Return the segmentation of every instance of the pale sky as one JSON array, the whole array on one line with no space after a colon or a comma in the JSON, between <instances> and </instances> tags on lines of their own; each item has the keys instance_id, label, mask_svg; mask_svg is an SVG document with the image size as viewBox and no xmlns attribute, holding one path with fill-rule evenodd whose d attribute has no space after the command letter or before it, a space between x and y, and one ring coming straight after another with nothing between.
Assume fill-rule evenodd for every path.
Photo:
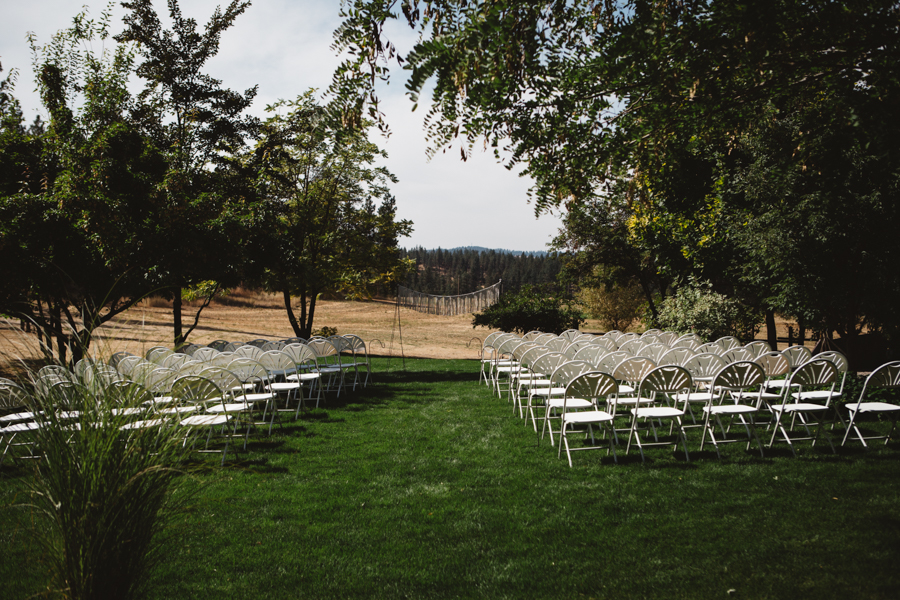
<instances>
[{"instance_id":1,"label":"pale sky","mask_svg":"<svg viewBox=\"0 0 900 600\"><path fill-rule=\"evenodd\" d=\"M525 195L532 182L507 170L488 153L477 151L466 163L459 159L459 146L428 161L426 157L422 120L428 109L423 101L416 113L411 112L412 104L404 94L405 73L392 64L395 80L381 92L383 108L393 135L386 140L375 132L372 139L390 154L386 165L400 180L392 189L397 199L399 217L414 221L412 237L401 239L401 246L443 247L476 246L526 251L543 250L559 228L559 217L550 214L537 218ZM258 94L250 112L264 118L266 105L280 98L294 98L311 87L324 91L339 60L330 49L333 31L339 23L339 0L256 0L222 37L218 55L207 63L206 73L221 80L225 87L241 91L258 84ZM4 78L12 67L20 71L15 94L23 104L26 120L30 122L39 111L47 119L36 94L26 33L35 32L39 44L46 44L55 32L68 26L84 4L81 0L4 0L0 25L0 61ZM217 5L227 5L227 1L181 0L182 15L196 19L201 30ZM413 41L412 33L397 29L403 33L396 42L403 53ZM121 18L125 11L116 2L112 32L122 30ZM165 27L168 15L165 0L154 1ZM105 4L88 4L91 15L98 17Z\"/></svg>"}]
</instances>

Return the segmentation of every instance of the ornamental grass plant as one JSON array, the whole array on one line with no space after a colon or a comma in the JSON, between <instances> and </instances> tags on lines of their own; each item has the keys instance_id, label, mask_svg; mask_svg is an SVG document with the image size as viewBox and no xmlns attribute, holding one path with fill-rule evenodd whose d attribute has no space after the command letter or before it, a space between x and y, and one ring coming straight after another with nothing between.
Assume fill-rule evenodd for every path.
<instances>
[{"instance_id":1,"label":"ornamental grass plant","mask_svg":"<svg viewBox=\"0 0 900 600\"><path fill-rule=\"evenodd\" d=\"M172 493L180 484L186 450L185 434L170 421L148 414L148 399L153 399L143 386L133 383L110 383L95 379L89 382L59 370L55 376L31 373L31 385L22 386L38 427L31 435L31 461L19 460L20 468L28 472L17 505L27 511L34 524L26 531L34 536L42 550L40 565L46 575L46 596L76 599L127 599L137 597L155 560L166 522L179 506Z\"/></svg>"}]
</instances>

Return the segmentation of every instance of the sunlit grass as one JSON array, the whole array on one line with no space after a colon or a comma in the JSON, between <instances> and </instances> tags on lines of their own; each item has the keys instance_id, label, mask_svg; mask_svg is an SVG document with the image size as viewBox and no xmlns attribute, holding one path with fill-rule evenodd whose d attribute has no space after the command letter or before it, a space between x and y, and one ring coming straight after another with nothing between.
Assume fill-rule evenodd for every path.
<instances>
[{"instance_id":1,"label":"sunlit grass","mask_svg":"<svg viewBox=\"0 0 900 600\"><path fill-rule=\"evenodd\" d=\"M602 451L575 454L573 470L512 413L511 407L477 384L475 361L406 360L406 372L395 358L386 374L386 360L375 361L375 381L367 390L345 395L275 431L271 439L258 434L248 450L219 468L211 457L208 470L185 482L197 496L187 511L165 530L164 560L156 567L147 589L149 598L359 598L725 598L894 598L900 588L895 562L900 546L900 448L842 449L837 455L801 444L797 460L785 448L767 453L765 460L735 443L724 448L721 463L712 450L699 454L699 432L689 432L692 463L668 449L650 449L646 466L635 454L615 465ZM41 551L22 534L31 526L27 511L6 509L0 517L0 572L9 598L24 598L41 590L45 566ZM4 467L0 485L4 505L25 487L27 467Z\"/></svg>"}]
</instances>

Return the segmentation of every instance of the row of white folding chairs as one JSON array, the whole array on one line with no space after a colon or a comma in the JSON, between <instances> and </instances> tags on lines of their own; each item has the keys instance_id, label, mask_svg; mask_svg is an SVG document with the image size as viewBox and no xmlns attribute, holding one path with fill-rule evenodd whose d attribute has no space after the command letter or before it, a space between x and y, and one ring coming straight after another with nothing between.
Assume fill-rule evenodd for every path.
<instances>
[{"instance_id":1,"label":"row of white folding chairs","mask_svg":"<svg viewBox=\"0 0 900 600\"><path fill-rule=\"evenodd\" d=\"M795 454L793 442L804 439L818 440L825 414L839 395L834 389L843 363L846 371L846 358L838 353L823 353L797 367L780 393L773 396L765 392L766 382L788 370L788 361L783 353L772 352L756 359L727 363L709 354L699 369L694 365L654 365L652 360L634 356L607 373L586 361L568 361L562 354L556 353L557 366L537 393L546 409L542 431L549 426L551 410L562 409L560 433L571 465L571 452L565 432L569 424L612 423L622 394L637 390L637 395L625 398L625 405L633 407L628 449L633 435L643 458L643 446L649 444L635 428L639 418L649 419L656 439L652 419L672 420L678 428L680 440L689 461L682 417L692 414L691 403L701 403L703 407L701 450L708 435L718 454L719 444L741 440L728 438L720 416L737 417L746 431L748 448L755 439L762 455L762 443L756 434L752 415L767 409L770 414L771 447L779 434ZM589 409L589 414L574 415L567 421L565 416L573 366L578 366L579 374L591 370L613 382L606 395L613 395L612 414L596 420L599 408L595 403L586 406L582 387L568 405L578 410ZM674 394L673 405L655 406L643 396L642 388L649 377L661 378L664 372L677 373L680 368L687 383L676 390L654 385L653 391ZM877 381L880 386L900 386L900 363L893 363ZM851 418L863 411L887 410L876 403L864 403L851 404ZM527 415L537 431L534 395L529 393ZM698 394L695 385L697 379L708 380L707 391ZM805 438L793 435L796 424L809 434ZM815 422L816 434L811 436L809 415L818 416ZM749 403L741 403L741 394L755 388L757 392L746 394ZM783 421L784 414L792 417L789 429ZM717 440L714 431L717 423L722 437ZM900 410L900 406L893 406L890 411ZM848 425L845 440L852 429ZM826 389L803 389L822 386ZM856 432L864 444L863 434ZM615 428L611 426L611 432L615 438ZM647 405L643 410L639 410L641 404ZM726 395L734 402L725 401ZM611 442L610 451L616 452ZM834 448L826 431L829 444Z\"/></svg>"}]
</instances>

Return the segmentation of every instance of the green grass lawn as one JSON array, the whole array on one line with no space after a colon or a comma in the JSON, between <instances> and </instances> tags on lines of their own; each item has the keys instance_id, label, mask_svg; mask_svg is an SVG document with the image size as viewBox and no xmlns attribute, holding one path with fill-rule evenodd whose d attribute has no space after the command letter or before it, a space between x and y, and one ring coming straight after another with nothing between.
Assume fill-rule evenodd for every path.
<instances>
[{"instance_id":1,"label":"green grass lawn","mask_svg":"<svg viewBox=\"0 0 900 600\"><path fill-rule=\"evenodd\" d=\"M512 413L511 407L477 382L476 361L407 360L405 372L395 358L388 373L386 360L376 360L374 382L364 391L348 394L267 436L254 437L250 449L219 468L216 456L199 459L210 467L185 480L194 497L188 510L167 528L165 546L146 593L153 599L200 598L897 598L900 591L900 448L894 444L865 452L856 445L833 454L801 444L796 460L786 448L768 452L764 460L738 443L725 447L721 463L711 451L699 453L699 432L690 432L693 463L667 449L650 449L645 466L636 453L615 465L604 451L576 453L573 470ZM41 550L30 542L28 509L7 507L21 500L27 469L6 465L0 479L0 598L28 598L45 588Z\"/></svg>"}]
</instances>

